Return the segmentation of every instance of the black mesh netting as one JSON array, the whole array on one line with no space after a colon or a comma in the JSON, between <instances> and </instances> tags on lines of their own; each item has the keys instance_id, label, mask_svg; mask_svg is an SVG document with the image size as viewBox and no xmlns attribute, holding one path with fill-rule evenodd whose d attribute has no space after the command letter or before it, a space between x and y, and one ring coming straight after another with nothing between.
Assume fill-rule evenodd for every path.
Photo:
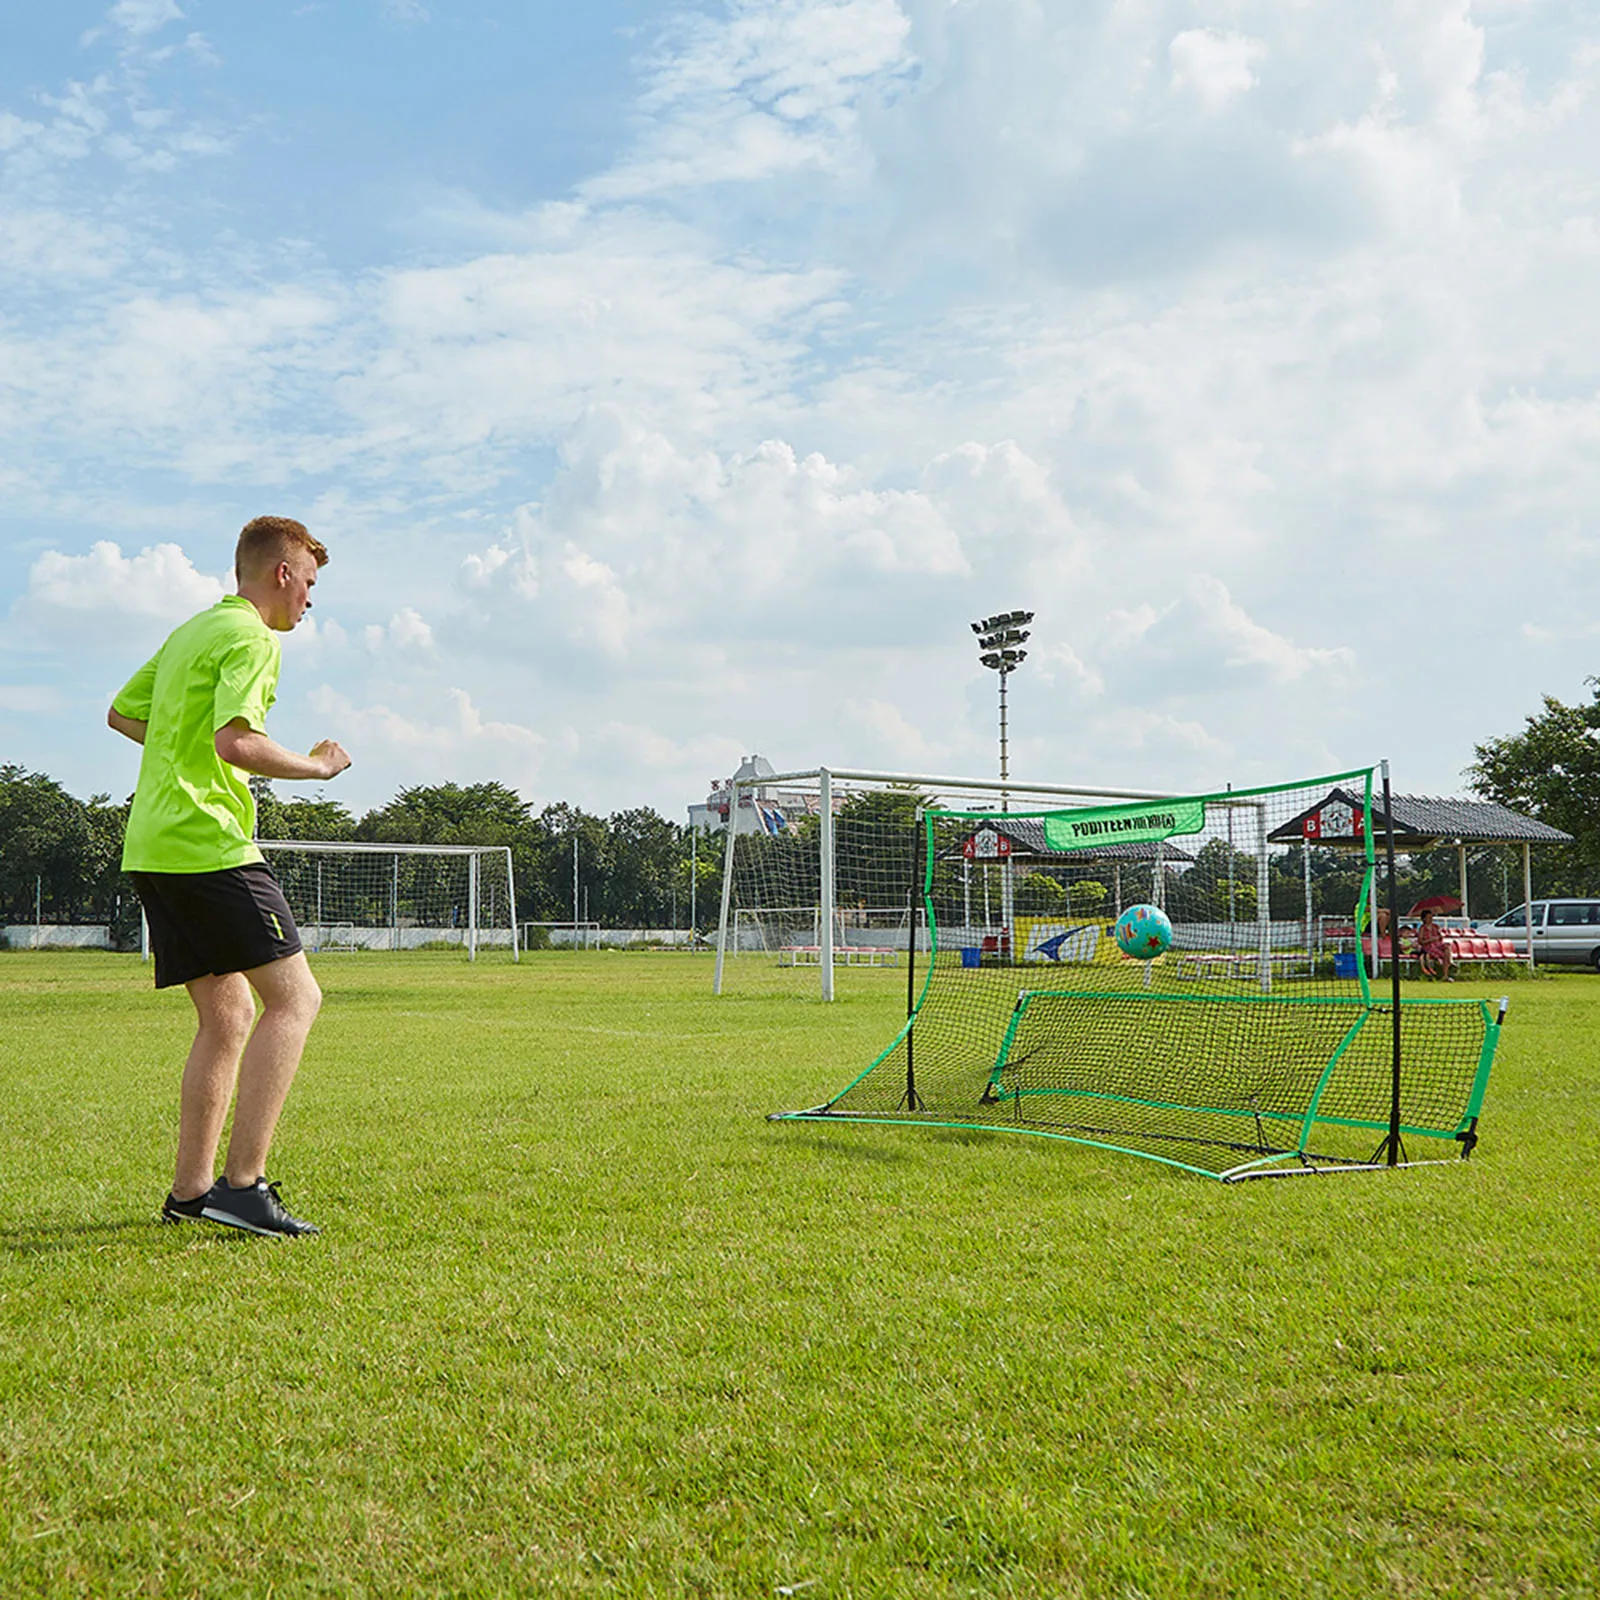
<instances>
[{"instance_id":1,"label":"black mesh netting","mask_svg":"<svg viewBox=\"0 0 1600 1600\"><path fill-rule=\"evenodd\" d=\"M1003 1128L1060 1136L1125 1150L1223 1177L1366 1164L1391 1128L1394 1040L1387 930L1376 913L1367 773L1339 780L1162 802L1023 813L929 808L923 814L915 1013L895 1043L828 1104L799 1115ZM1471 1146L1499 1024L1483 1001L1408 997L1401 1008L1399 1122L1409 1157ZM1124 956L1112 936L1118 914L1140 903L1158 907L1171 923L1171 948L1148 962Z\"/></svg>"}]
</instances>

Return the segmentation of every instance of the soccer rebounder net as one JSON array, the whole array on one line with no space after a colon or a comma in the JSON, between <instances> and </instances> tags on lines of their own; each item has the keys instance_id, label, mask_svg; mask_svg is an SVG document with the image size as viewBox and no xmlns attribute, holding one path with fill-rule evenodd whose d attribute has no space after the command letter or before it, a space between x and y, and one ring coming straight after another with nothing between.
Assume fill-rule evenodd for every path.
<instances>
[{"instance_id":1,"label":"soccer rebounder net","mask_svg":"<svg viewBox=\"0 0 1600 1600\"><path fill-rule=\"evenodd\" d=\"M902 969L908 1017L893 1042L859 1075L825 1103L774 1119L889 1122L1030 1132L1136 1154L1221 1179L1360 1169L1471 1152L1506 1006L1477 1000L1401 995L1386 923L1393 906L1392 841L1384 841L1373 768L1298 783L1179 797L1079 796L1020 807L1018 789L954 805L914 784L828 795L834 862L816 859L815 880L832 877L832 913L810 921L799 913L823 897L795 892L820 852L804 841L824 830L804 818L735 849L722 938L780 940L769 963L827 944L887 951ZM1160 908L1171 927L1170 947L1149 961L1127 957L1111 935L1117 914L1139 903ZM852 810L875 829L877 867L841 865L837 837L850 829ZM886 888L895 856L903 892L896 926Z\"/></svg>"}]
</instances>

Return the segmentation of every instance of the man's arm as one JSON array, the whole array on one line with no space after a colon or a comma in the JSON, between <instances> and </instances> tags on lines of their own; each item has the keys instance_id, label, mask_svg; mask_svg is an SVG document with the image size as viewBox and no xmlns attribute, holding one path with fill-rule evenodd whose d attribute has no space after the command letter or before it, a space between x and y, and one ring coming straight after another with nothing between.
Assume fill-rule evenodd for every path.
<instances>
[{"instance_id":1,"label":"man's arm","mask_svg":"<svg viewBox=\"0 0 1600 1600\"><path fill-rule=\"evenodd\" d=\"M107 713L107 723L109 727L138 744L144 745L149 722L127 716L120 712L113 706Z\"/></svg>"},{"instance_id":2,"label":"man's arm","mask_svg":"<svg viewBox=\"0 0 1600 1600\"><path fill-rule=\"evenodd\" d=\"M349 755L333 740L321 740L308 755L301 755L278 744L265 734L252 730L244 718L236 718L216 731L213 742L220 758L243 771L267 778L294 779L332 779L351 764Z\"/></svg>"}]
</instances>

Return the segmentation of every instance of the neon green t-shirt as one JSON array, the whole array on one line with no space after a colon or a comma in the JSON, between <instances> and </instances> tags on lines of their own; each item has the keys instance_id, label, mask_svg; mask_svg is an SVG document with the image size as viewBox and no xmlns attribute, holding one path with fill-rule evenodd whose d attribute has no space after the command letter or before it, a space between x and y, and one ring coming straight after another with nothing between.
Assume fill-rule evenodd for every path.
<instances>
[{"instance_id":1,"label":"neon green t-shirt","mask_svg":"<svg viewBox=\"0 0 1600 1600\"><path fill-rule=\"evenodd\" d=\"M266 716L275 699L280 663L280 643L249 600L233 594L180 626L114 698L116 711L148 724L136 790L125 836L122 870L176 873L212 872L263 860L253 841L256 808L243 773L218 757L213 740L217 730L241 717L253 731L264 732Z\"/></svg>"}]
</instances>

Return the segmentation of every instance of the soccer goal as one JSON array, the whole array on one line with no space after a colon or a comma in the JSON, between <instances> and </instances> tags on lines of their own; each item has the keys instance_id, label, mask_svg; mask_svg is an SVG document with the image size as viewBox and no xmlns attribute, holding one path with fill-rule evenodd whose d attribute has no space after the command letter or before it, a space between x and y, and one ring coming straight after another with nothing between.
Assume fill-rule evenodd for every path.
<instances>
[{"instance_id":1,"label":"soccer goal","mask_svg":"<svg viewBox=\"0 0 1600 1600\"><path fill-rule=\"evenodd\" d=\"M826 1001L834 999L840 969L900 966L914 942L926 953L929 935L920 900L912 892L912 851L919 813L930 805L959 810L976 818L956 871L960 903L941 932L947 944L987 963L1010 957L1014 938L1047 941L1063 932L1075 947L1098 940L1096 928L1136 900L1163 893L1164 881L1153 864L1163 857L1162 844L1107 841L1097 849L1044 862L1021 846L1007 822L1072 803L1139 798L1130 791L814 768L735 784L730 799L713 988L718 995L775 968L804 971ZM1254 876L1224 902L1258 949L1275 937L1255 910ZM1169 865L1188 859L1175 844L1163 851ZM1253 814L1241 809L1237 822L1242 843Z\"/></svg>"},{"instance_id":2,"label":"soccer goal","mask_svg":"<svg viewBox=\"0 0 1600 1600\"><path fill-rule=\"evenodd\" d=\"M918 932L905 940L907 1020L889 1046L827 1102L776 1119L914 1123L1031 1133L1122 1151L1221 1179L1356 1170L1471 1153L1506 1006L1477 1001L1401 996L1397 963L1379 911L1380 883L1393 910L1393 848L1373 768L1290 784L1193 795L1020 806L1012 785L1003 812L900 789L901 827L879 847L900 869ZM1135 902L1163 907L1172 929L1170 948L1150 961L1127 958L1110 935L1117 912ZM1330 940L1322 914L1338 910L1351 936ZM989 900L979 916L978 864L992 868Z\"/></svg>"},{"instance_id":3,"label":"soccer goal","mask_svg":"<svg viewBox=\"0 0 1600 1600\"><path fill-rule=\"evenodd\" d=\"M513 869L509 847L390 844L321 841L257 840L280 884L309 952L461 948L471 960L484 948L506 949L519 960Z\"/></svg>"}]
</instances>

